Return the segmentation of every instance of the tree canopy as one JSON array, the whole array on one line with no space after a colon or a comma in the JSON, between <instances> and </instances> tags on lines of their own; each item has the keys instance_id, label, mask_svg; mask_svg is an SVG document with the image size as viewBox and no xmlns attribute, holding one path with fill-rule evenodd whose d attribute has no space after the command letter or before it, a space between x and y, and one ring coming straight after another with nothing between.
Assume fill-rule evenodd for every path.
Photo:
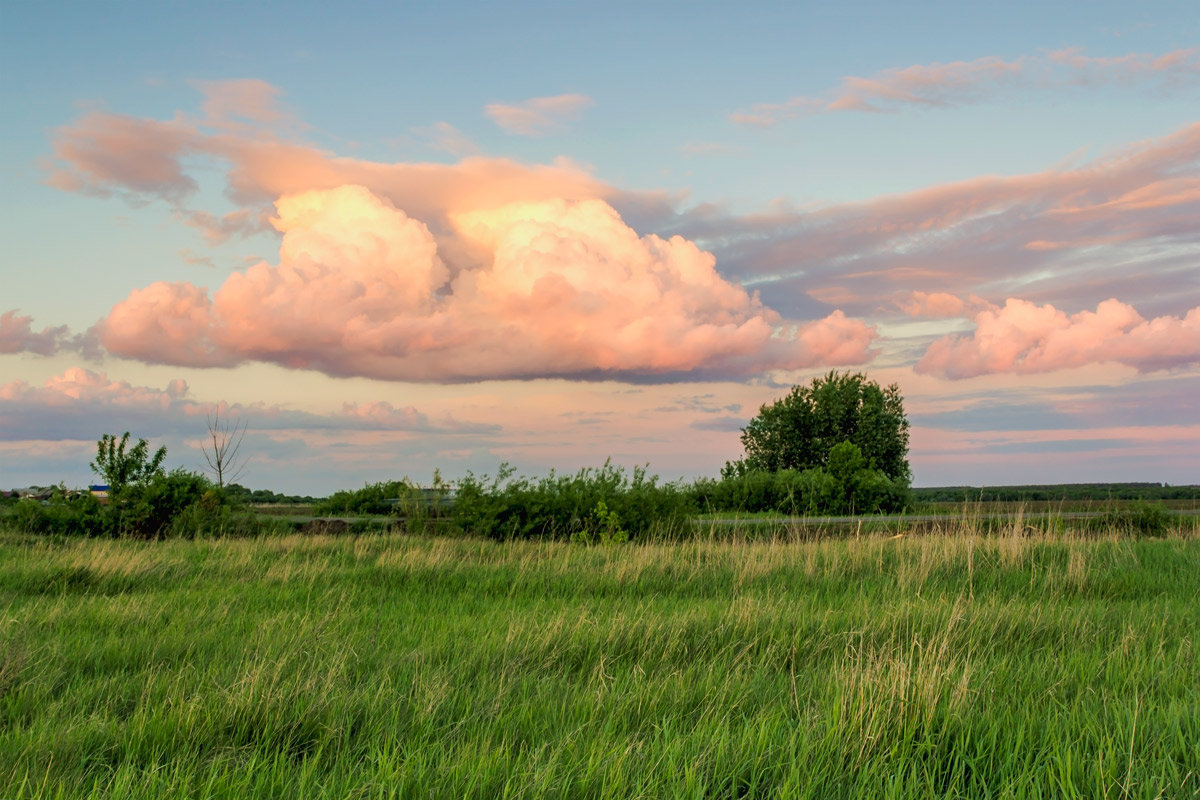
<instances>
[{"instance_id":1,"label":"tree canopy","mask_svg":"<svg viewBox=\"0 0 1200 800\"><path fill-rule=\"evenodd\" d=\"M815 379L809 384L796 386L783 398L761 407L759 413L742 431L741 440L745 450L744 460L733 466L733 471L767 471L844 468L844 464L831 464L831 455L839 444L849 442L858 448L866 468L881 471L889 480L908 484L912 476L908 463L909 427L899 389L895 384L882 388L863 374L831 372Z\"/></svg>"},{"instance_id":2,"label":"tree canopy","mask_svg":"<svg viewBox=\"0 0 1200 800\"><path fill-rule=\"evenodd\" d=\"M166 455L166 447L161 447L151 455L149 451L149 445L145 439L139 439L135 445L127 450L130 434L127 430L119 439L111 434L104 434L97 444L97 458L89 464L93 472L106 481L113 496L118 495L126 486L146 484L155 477L163 473L162 463Z\"/></svg>"}]
</instances>

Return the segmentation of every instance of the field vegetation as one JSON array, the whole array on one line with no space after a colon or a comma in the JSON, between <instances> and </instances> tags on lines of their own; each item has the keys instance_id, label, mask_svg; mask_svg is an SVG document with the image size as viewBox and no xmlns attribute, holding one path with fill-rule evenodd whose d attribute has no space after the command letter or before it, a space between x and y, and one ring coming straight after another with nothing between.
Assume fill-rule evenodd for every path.
<instances>
[{"instance_id":1,"label":"field vegetation","mask_svg":"<svg viewBox=\"0 0 1200 800\"><path fill-rule=\"evenodd\" d=\"M0 537L0 783L11 798L271 797L731 797L846 798L1105 797L1200 797L1200 533L1194 521L1176 517L1164 536L1131 537L1121 530L1034 530L1024 523L984 531L969 514L931 533L808 540L803 532L755 542L717 525L690 539L590 546L559 540L389 534L146 541L32 535L8 528Z\"/></svg>"},{"instance_id":2,"label":"field vegetation","mask_svg":"<svg viewBox=\"0 0 1200 800\"><path fill-rule=\"evenodd\" d=\"M898 390L832 372L762 410L744 433L747 456L715 478L676 483L611 465L530 479L504 465L494 474L426 484L390 479L317 499L259 493L231 483L238 461L213 435L217 479L161 467L166 453L128 435L101 437L92 467L110 486L107 501L61 487L47 499L0 498L0 798L286 797L1169 798L1200 796L1200 516L1172 513L1147 485L1129 497L1109 495L1080 516L1069 497L918 495L908 488L907 431ZM282 503L312 515L265 514L259 502Z\"/></svg>"}]
</instances>

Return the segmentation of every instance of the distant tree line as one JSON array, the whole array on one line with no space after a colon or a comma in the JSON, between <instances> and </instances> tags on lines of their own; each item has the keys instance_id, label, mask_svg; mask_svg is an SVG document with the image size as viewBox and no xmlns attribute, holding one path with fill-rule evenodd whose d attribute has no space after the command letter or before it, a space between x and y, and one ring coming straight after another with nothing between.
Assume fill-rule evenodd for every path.
<instances>
[{"instance_id":1,"label":"distant tree line","mask_svg":"<svg viewBox=\"0 0 1200 800\"><path fill-rule=\"evenodd\" d=\"M293 505L300 504L310 505L319 502L322 498L306 495L284 494L265 489L250 489L238 483L224 485L225 495L234 502L252 505L289 504Z\"/></svg>"},{"instance_id":2,"label":"distant tree line","mask_svg":"<svg viewBox=\"0 0 1200 800\"><path fill-rule=\"evenodd\" d=\"M1132 482L1128 483L1092 483L982 487L960 486L911 488L912 499L918 503L932 503L1060 501L1148 500L1200 499L1200 486L1194 485L1173 486L1165 483L1149 482Z\"/></svg>"},{"instance_id":3,"label":"distant tree line","mask_svg":"<svg viewBox=\"0 0 1200 800\"><path fill-rule=\"evenodd\" d=\"M165 447L151 452L148 442L105 434L97 443L97 457L89 466L110 487L107 501L61 487L51 498L4 502L6 523L26 532L161 538L171 536L253 534L291 524L279 518L267 523L253 505L309 503L318 517L384 516L410 531L488 536L495 538L553 538L589 542L613 542L650 536L688 536L698 515L713 512L771 512L793 516L862 515L899 512L928 503L1059 501L1148 501L1198 498L1200 487L1145 483L1091 483L1036 486L910 488L909 427L898 386L881 387L861 373L830 372L762 407L742 430L743 458L726 464L719 477L664 483L641 466L629 471L611 464L532 479L503 464L495 477L469 475L447 482L435 471L432 486L421 486L406 479L381 481L321 498L251 489L229 480L240 468L238 449L245 426L210 417L207 462L216 482L194 472L164 469Z\"/></svg>"}]
</instances>

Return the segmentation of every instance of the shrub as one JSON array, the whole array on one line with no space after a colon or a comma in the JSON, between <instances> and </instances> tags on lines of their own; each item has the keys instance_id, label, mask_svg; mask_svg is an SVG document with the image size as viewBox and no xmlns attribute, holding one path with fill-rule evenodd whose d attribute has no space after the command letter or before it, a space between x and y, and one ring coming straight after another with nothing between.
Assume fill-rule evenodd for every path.
<instances>
[{"instance_id":1,"label":"shrub","mask_svg":"<svg viewBox=\"0 0 1200 800\"><path fill-rule=\"evenodd\" d=\"M774 512L793 515L825 515L891 513L902 511L907 504L908 488L906 479L891 480L884 473L866 463L856 445L845 442L832 449L829 468L772 471L725 469L721 480L699 479L692 485L690 493L697 507L707 511L758 512Z\"/></svg>"},{"instance_id":2,"label":"shrub","mask_svg":"<svg viewBox=\"0 0 1200 800\"><path fill-rule=\"evenodd\" d=\"M261 530L261 524L253 514L235 510L216 487L203 476L182 470L156 474L143 484L127 484L117 497L104 504L91 495L57 490L49 501L22 500L15 504L7 515L10 525L23 532L45 535L78 536L112 536L152 539L171 537L253 535Z\"/></svg>"},{"instance_id":3,"label":"shrub","mask_svg":"<svg viewBox=\"0 0 1200 800\"><path fill-rule=\"evenodd\" d=\"M522 538L544 538L617 541L623 538L644 538L652 534L672 535L686 527L695 509L687 493L677 484L659 484L657 476L648 476L644 467L637 467L629 473L607 461L601 468L586 468L573 475L551 475L537 480L516 476L511 466L502 465L495 478L468 476L458 482L453 509L453 521L460 530L499 539Z\"/></svg>"},{"instance_id":4,"label":"shrub","mask_svg":"<svg viewBox=\"0 0 1200 800\"><path fill-rule=\"evenodd\" d=\"M338 491L316 504L313 510L317 516L356 515L385 515L393 512L398 500L411 492L413 487L407 480L397 481L393 480L366 484L362 489Z\"/></svg>"},{"instance_id":5,"label":"shrub","mask_svg":"<svg viewBox=\"0 0 1200 800\"><path fill-rule=\"evenodd\" d=\"M113 534L145 539L163 538L169 534L173 523L180 514L194 506L205 504L210 512L222 504L221 497L211 482L202 475L179 469L166 473L159 473L143 484L128 485L111 501L107 509L113 516Z\"/></svg>"},{"instance_id":6,"label":"shrub","mask_svg":"<svg viewBox=\"0 0 1200 800\"><path fill-rule=\"evenodd\" d=\"M1138 501L1123 507L1109 510L1100 519L1101 525L1107 529L1137 536L1161 536L1166 534L1170 526L1171 516L1165 506L1160 503L1153 503Z\"/></svg>"},{"instance_id":7,"label":"shrub","mask_svg":"<svg viewBox=\"0 0 1200 800\"><path fill-rule=\"evenodd\" d=\"M21 499L12 508L10 519L12 525L21 532L45 535L76 536L82 535L90 537L106 535L110 530L110 522L101 503L94 497L88 494L69 493L60 489L56 491L49 501L43 502L32 499Z\"/></svg>"},{"instance_id":8,"label":"shrub","mask_svg":"<svg viewBox=\"0 0 1200 800\"><path fill-rule=\"evenodd\" d=\"M250 537L272 530L271 526L266 525L252 513L226 505L210 505L202 501L187 507L173 517L165 533L166 536L190 539L199 538ZM273 527L281 529L286 525L285 521L280 520L273 523Z\"/></svg>"}]
</instances>

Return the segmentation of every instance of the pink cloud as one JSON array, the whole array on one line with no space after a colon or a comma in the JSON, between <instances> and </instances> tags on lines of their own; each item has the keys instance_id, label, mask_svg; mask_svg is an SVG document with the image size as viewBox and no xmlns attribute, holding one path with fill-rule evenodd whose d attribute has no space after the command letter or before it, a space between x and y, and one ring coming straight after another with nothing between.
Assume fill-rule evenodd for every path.
<instances>
[{"instance_id":1,"label":"pink cloud","mask_svg":"<svg viewBox=\"0 0 1200 800\"><path fill-rule=\"evenodd\" d=\"M553 96L532 98L521 103L513 105L495 103L485 106L485 114L504 130L513 134L525 136L539 136L560 127L567 121L576 119L584 108L592 104L591 98L581 94L564 94Z\"/></svg>"},{"instance_id":2,"label":"pink cloud","mask_svg":"<svg viewBox=\"0 0 1200 800\"><path fill-rule=\"evenodd\" d=\"M451 221L479 259L452 272L440 257L438 243L428 227L360 186L281 197L274 225L283 233L278 266L263 263L231 276L213 296L189 283L159 283L131 293L97 329L104 344L113 353L152 362L211 367L258 360L333 374L416 381L462 381L519 377L640 377L715 373L739 375L828 364L862 363L870 358L875 330L840 313L809 323L788 322L715 272L715 258L681 237L638 236L609 205L600 200L523 203L453 214Z\"/></svg>"},{"instance_id":3,"label":"pink cloud","mask_svg":"<svg viewBox=\"0 0 1200 800\"><path fill-rule=\"evenodd\" d=\"M168 122L95 111L55 131L54 156L47 164L47 182L60 189L97 194L118 194L137 204L153 200L165 202L183 222L199 230L210 243L267 229L272 202L284 195L351 184L365 186L434 226L443 228L447 211L494 207L511 202L559 198L575 199L613 196L617 192L565 160L549 165L525 165L503 158L470 157L457 164L413 163L380 163L336 156L282 135L304 128L273 103L280 90L260 81L197 82L206 96L201 116L178 113ZM222 215L194 208L189 204L198 186L188 170L200 165L226 170L227 194L239 207ZM452 129L437 128L443 138L458 133ZM571 104L566 102L546 107L565 111Z\"/></svg>"},{"instance_id":4,"label":"pink cloud","mask_svg":"<svg viewBox=\"0 0 1200 800\"><path fill-rule=\"evenodd\" d=\"M136 387L125 381L112 381L104 374L78 367L71 367L61 374L47 379L42 387L35 387L23 381L16 381L0 386L0 403L30 405L44 407L122 407L140 409L146 411L163 411L183 400L188 392L187 383L181 380L173 380L162 390L145 387Z\"/></svg>"},{"instance_id":5,"label":"pink cloud","mask_svg":"<svg viewBox=\"0 0 1200 800\"><path fill-rule=\"evenodd\" d=\"M32 317L17 315L17 309L12 309L0 315L0 353L13 353L30 352L41 355L50 355L58 350L67 334L66 327L45 328L39 333L32 330Z\"/></svg>"},{"instance_id":6,"label":"pink cloud","mask_svg":"<svg viewBox=\"0 0 1200 800\"><path fill-rule=\"evenodd\" d=\"M193 126L178 116L172 121L166 122L93 111L74 124L58 129L53 150L60 163L51 169L48 182L57 188L103 194L119 189L130 193L150 195L177 202L197 189L196 183L184 173L181 159L196 142L197 132Z\"/></svg>"},{"instance_id":7,"label":"pink cloud","mask_svg":"<svg viewBox=\"0 0 1200 800\"><path fill-rule=\"evenodd\" d=\"M702 207L679 215L661 214L654 223L693 238L721 243L716 251L725 272L750 279L768 303L801 287L805 297L838 306L851 315L869 313L905 292L944 293L965 297L974 292L994 302L1016 292L1038 302L1098 303L1114 294L1140 306L1158 302L1157 312L1181 313L1200 302L1200 293L1188 278L1195 266L1187 255L1200 240L1195 223L1200 207L1200 124L1193 124L1162 138L1134 144L1071 169L1056 168L1024 175L979 177L870 200L802 210L783 208L740 217L724 216L718 208ZM1103 253L1088 251L1103 244Z\"/></svg>"},{"instance_id":8,"label":"pink cloud","mask_svg":"<svg viewBox=\"0 0 1200 800\"><path fill-rule=\"evenodd\" d=\"M217 81L196 81L192 84L206 96L201 108L205 124L223 128L236 128L247 123L274 125L285 122L294 122L290 114L281 107L278 100L282 93L278 87L258 79L236 79Z\"/></svg>"},{"instance_id":9,"label":"pink cloud","mask_svg":"<svg viewBox=\"0 0 1200 800\"><path fill-rule=\"evenodd\" d=\"M839 93L825 106L828 111L880 111L896 105L948 106L973 101L1022 73L1023 66L1020 60L1009 62L994 57L986 57L967 62L961 61L912 66L901 69L887 69L870 78L852 77L844 78Z\"/></svg>"},{"instance_id":10,"label":"pink cloud","mask_svg":"<svg viewBox=\"0 0 1200 800\"><path fill-rule=\"evenodd\" d=\"M905 313L911 316L934 318L949 318L965 316L973 316L981 309L991 307L989 303L974 295L965 300L955 295L944 292L934 292L912 291L896 301L896 305Z\"/></svg>"},{"instance_id":11,"label":"pink cloud","mask_svg":"<svg viewBox=\"0 0 1200 800\"><path fill-rule=\"evenodd\" d=\"M1047 53L1047 61L1069 68L1069 81L1084 85L1100 83L1127 82L1148 77L1162 77L1169 81L1176 81L1200 75L1200 51L1194 48L1180 49L1163 54L1132 53L1113 57L1096 57L1086 55L1081 48L1067 48Z\"/></svg>"},{"instance_id":12,"label":"pink cloud","mask_svg":"<svg viewBox=\"0 0 1200 800\"><path fill-rule=\"evenodd\" d=\"M914 368L917 372L948 378L963 378L1002 372L1023 373L1048 372L1096 363L1117 362L1145 371L1200 364L1200 306L1181 317L1163 316L1147 321L1132 307L1113 298L1100 303L1095 311L1083 311L1070 315L1050 305L1040 305L1010 297L1003 307L982 310L975 318L976 328L972 335L950 335L934 342Z\"/></svg>"},{"instance_id":13,"label":"pink cloud","mask_svg":"<svg viewBox=\"0 0 1200 800\"><path fill-rule=\"evenodd\" d=\"M413 129L415 133L427 140L431 147L457 157L479 156L482 150L464 133L447 122L439 121L431 126Z\"/></svg>"},{"instance_id":14,"label":"pink cloud","mask_svg":"<svg viewBox=\"0 0 1200 800\"><path fill-rule=\"evenodd\" d=\"M436 421L412 406L400 407L385 401L343 404L341 410L326 415L294 410L275 405L206 402L191 398L188 383L179 379L171 380L162 389L110 379L106 374L74 366L36 386L17 380L0 386L0 441L24 440L34 434L41 439L92 438L107 430L135 429L147 436L170 432L191 436L203 431L206 418L215 409L247 423L250 431L292 430L301 431L403 431L433 434L492 434L500 430L496 425L465 422L447 415Z\"/></svg>"},{"instance_id":15,"label":"pink cloud","mask_svg":"<svg viewBox=\"0 0 1200 800\"><path fill-rule=\"evenodd\" d=\"M1036 85L1044 87L1083 86L1154 81L1168 87L1195 79L1200 73L1200 60L1196 49L1178 50L1162 54L1129 54L1113 57L1090 57L1077 47L1035 56L1024 56L1008 61L995 57L885 69L869 76L846 76L838 86L820 96L798 96L781 103L761 103L729 115L736 124L770 128L782 120L810 114L845 111L868 112L896 111L908 107L948 107L978 102L1006 88L1021 85Z\"/></svg>"},{"instance_id":16,"label":"pink cloud","mask_svg":"<svg viewBox=\"0 0 1200 800\"><path fill-rule=\"evenodd\" d=\"M67 326L44 327L40 332L33 331L31 316L18 316L18 309L12 309L0 315L0 354L31 353L44 356L49 356L61 352L76 352L87 358L96 358L99 354L96 340L92 334L71 334Z\"/></svg>"},{"instance_id":17,"label":"pink cloud","mask_svg":"<svg viewBox=\"0 0 1200 800\"><path fill-rule=\"evenodd\" d=\"M876 333L863 323L838 315L815 321L785 320L716 273L713 258L682 238L639 237L604 200L618 194L568 162L532 167L501 159L469 158L457 164L385 164L339 158L265 131L227 130L180 116L169 127L92 114L60 132L58 174L86 179L93 189L164 198L185 222L201 229L211 241L259 228L270 217L265 202L279 198L276 226L284 235L278 266L260 264L233 276L214 293L188 283L158 283L133 292L97 329L112 352L155 362L219 367L254 359L329 372L417 380L466 380L514 376L669 376L756 373L768 369L867 361ZM244 207L220 217L182 205L191 185L181 164L206 158L228 164L229 196ZM267 86L219 86L228 97L208 100L206 117L274 118L256 110L276 95ZM163 156L152 181L121 150L144 147ZM529 107L550 114L580 106L578 97L533 102ZM123 138L103 135L111 128L133 131ZM70 146L79 141L104 143L86 148Z\"/></svg>"}]
</instances>

